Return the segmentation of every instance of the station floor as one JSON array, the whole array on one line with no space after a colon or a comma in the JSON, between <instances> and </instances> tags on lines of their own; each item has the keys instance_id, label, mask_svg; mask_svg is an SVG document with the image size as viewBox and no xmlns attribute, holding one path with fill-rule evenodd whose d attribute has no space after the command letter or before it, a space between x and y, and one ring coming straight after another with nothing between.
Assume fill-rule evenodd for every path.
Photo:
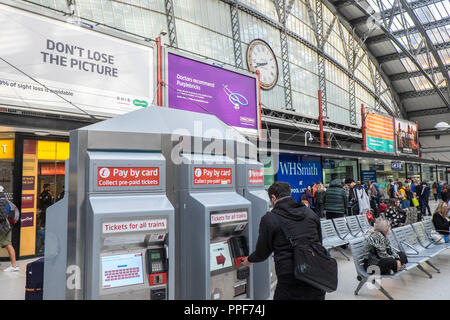
<instances>
[{"instance_id":1,"label":"station floor","mask_svg":"<svg viewBox=\"0 0 450 320\"><path fill-rule=\"evenodd\" d=\"M394 279L383 279L381 285L397 300L446 300L450 299L448 289L450 286L450 250L446 250L431 260L436 267L440 269L440 273L438 273L426 264L422 266L434 276L431 280L424 273L416 268L406 272ZM345 249L346 253L350 258L350 262L338 252L332 252L332 256L338 261L339 282L337 291L326 295L326 300L388 300L381 292L366 285L361 289L358 296L354 296L354 292L359 282L356 278L356 272L353 260L349 249ZM26 265L35 259L28 260L19 260L18 264L21 270L17 272L2 272L11 264L8 262L0 262L0 300L24 300L25 294ZM438 203L431 201L430 206L433 212Z\"/></svg>"}]
</instances>

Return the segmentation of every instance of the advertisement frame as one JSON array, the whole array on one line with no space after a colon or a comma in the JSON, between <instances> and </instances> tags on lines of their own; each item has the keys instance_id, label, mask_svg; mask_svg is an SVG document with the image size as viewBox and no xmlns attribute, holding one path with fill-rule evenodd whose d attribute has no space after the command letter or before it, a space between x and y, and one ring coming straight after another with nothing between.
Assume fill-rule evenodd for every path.
<instances>
[{"instance_id":1,"label":"advertisement frame","mask_svg":"<svg viewBox=\"0 0 450 320\"><path fill-rule=\"evenodd\" d=\"M418 145L420 145L418 138L418 123L407 120L398 118L394 118L394 131L395 149L397 154L400 155L411 157L419 158L420 150L420 146L418 146L417 153L418 154L410 153L405 153L400 151L398 145L397 125L399 123L404 123L413 124L415 128L415 135L417 138Z\"/></svg>"},{"instance_id":2,"label":"advertisement frame","mask_svg":"<svg viewBox=\"0 0 450 320\"><path fill-rule=\"evenodd\" d=\"M397 151L396 149L395 128L395 118L386 113L379 112L372 109L365 109L364 120L365 132L365 137L362 138L365 140L366 146L366 151L375 153L392 155L396 155ZM368 126L367 125L367 117L368 113L381 116L392 119L393 131L392 130L393 145L394 149L392 152L388 151L377 150L371 149L369 148L368 139L369 137L367 133Z\"/></svg>"},{"instance_id":3,"label":"advertisement frame","mask_svg":"<svg viewBox=\"0 0 450 320\"><path fill-rule=\"evenodd\" d=\"M261 106L258 91L259 84L257 74L225 64L201 55L197 55L172 48L162 47L162 77L164 82L162 107L166 107L169 108L168 102L169 98L169 92L168 85L169 81L168 62L169 53L180 57L192 60L196 62L219 68L245 76L255 79L256 86L255 97L256 105L256 118L258 123L256 131L253 129L249 129L231 126L233 128L243 135L253 137L259 137L262 129L262 123ZM223 120L216 116L221 121L225 123ZM212 113L205 113L213 115Z\"/></svg>"},{"instance_id":4,"label":"advertisement frame","mask_svg":"<svg viewBox=\"0 0 450 320\"><path fill-rule=\"evenodd\" d=\"M146 47L152 50L152 57L151 61L152 65L149 65L149 71L153 73L149 78L152 82L149 92L154 96L150 97L151 100L146 108L156 106L157 71L156 73L157 55L156 41L134 34L128 35L126 31L116 31L110 27L91 20L79 17L72 23L67 21L68 17L67 12L60 11L56 9L48 8L42 9L36 6L32 6L25 3L18 3L8 0L0 0L0 7L5 6L11 9L23 11L27 14L35 15L37 19L44 20L49 19L54 20L58 23L64 23L72 27L76 26L85 32L90 31L97 33L100 37L109 37L134 44ZM92 119L87 114L80 112L58 111L57 109L41 103L33 103L31 104L36 107L31 111L47 114L52 114L69 116L82 119ZM30 111L30 108L25 105L18 105L4 102L0 96L0 104L12 109L26 111ZM115 116L98 115L92 114L98 120L102 120L111 118ZM142 37L142 40L137 39ZM63 17L61 14L65 14Z\"/></svg>"}]
</instances>

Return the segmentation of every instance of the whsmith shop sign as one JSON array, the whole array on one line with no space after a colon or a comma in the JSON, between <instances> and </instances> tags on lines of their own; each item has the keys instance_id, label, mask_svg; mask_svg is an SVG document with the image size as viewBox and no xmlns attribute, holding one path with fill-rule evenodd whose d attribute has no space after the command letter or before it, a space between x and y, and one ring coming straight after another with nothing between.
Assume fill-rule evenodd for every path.
<instances>
[{"instance_id":1,"label":"whsmith shop sign","mask_svg":"<svg viewBox=\"0 0 450 320\"><path fill-rule=\"evenodd\" d=\"M102 116L115 116L150 105L153 99L154 86L153 75L153 48L109 36L75 25L9 7L5 5L0 5L0 39L1 57L8 62L0 61L0 103L62 113L84 113L63 99L65 99L90 114Z\"/></svg>"},{"instance_id":2,"label":"whsmith shop sign","mask_svg":"<svg viewBox=\"0 0 450 320\"><path fill-rule=\"evenodd\" d=\"M320 157L305 155L281 154L279 156L279 167L276 176L277 181L289 183L292 191L292 197L299 201L307 186L312 184L318 181L322 181L322 169Z\"/></svg>"}]
</instances>

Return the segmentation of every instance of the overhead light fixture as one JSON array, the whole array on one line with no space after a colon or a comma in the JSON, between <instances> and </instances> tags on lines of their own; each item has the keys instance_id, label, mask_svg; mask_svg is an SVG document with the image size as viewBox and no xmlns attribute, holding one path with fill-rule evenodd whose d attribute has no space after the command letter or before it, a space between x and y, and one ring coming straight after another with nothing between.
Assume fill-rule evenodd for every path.
<instances>
[{"instance_id":1,"label":"overhead light fixture","mask_svg":"<svg viewBox=\"0 0 450 320\"><path fill-rule=\"evenodd\" d=\"M47 136L51 134L50 132L46 131L35 131L34 133L39 136Z\"/></svg>"},{"instance_id":2,"label":"overhead light fixture","mask_svg":"<svg viewBox=\"0 0 450 320\"><path fill-rule=\"evenodd\" d=\"M450 128L450 125L446 122L441 122L437 123L434 127L435 129L440 130L445 130Z\"/></svg>"}]
</instances>

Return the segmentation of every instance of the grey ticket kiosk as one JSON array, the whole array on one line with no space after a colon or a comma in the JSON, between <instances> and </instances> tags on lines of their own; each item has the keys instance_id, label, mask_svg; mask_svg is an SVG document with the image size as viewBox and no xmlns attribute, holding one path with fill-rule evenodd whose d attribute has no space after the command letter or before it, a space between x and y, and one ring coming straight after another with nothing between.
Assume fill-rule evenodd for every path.
<instances>
[{"instance_id":1,"label":"grey ticket kiosk","mask_svg":"<svg viewBox=\"0 0 450 320\"><path fill-rule=\"evenodd\" d=\"M89 196L87 208L88 227L86 266L87 264L87 299L138 299L163 300L168 298L169 252L169 226L174 223L173 219L174 209L165 194L165 159L161 153L149 153L113 152L91 151L89 155Z\"/></svg>"},{"instance_id":2,"label":"grey ticket kiosk","mask_svg":"<svg viewBox=\"0 0 450 320\"><path fill-rule=\"evenodd\" d=\"M50 213L46 233L54 236L56 243L46 246L44 270L44 299L132 299L151 300L174 299L175 287L175 255L174 208L166 195L166 160L162 153L161 134L148 130L149 124L154 115L146 110L141 110L111 119L71 132L69 168L64 199L48 209Z\"/></svg>"},{"instance_id":3,"label":"grey ticket kiosk","mask_svg":"<svg viewBox=\"0 0 450 320\"><path fill-rule=\"evenodd\" d=\"M237 159L237 175L236 184L238 193L251 202L252 212L252 218L250 222L252 226L252 245L250 249L250 253L255 250L259 232L259 226L261 218L269 211L269 198L267 192L264 187L264 169L262 163L252 159L239 157ZM271 273L270 258L262 262L253 264L253 298L257 300L264 300L270 298L271 282Z\"/></svg>"},{"instance_id":4,"label":"grey ticket kiosk","mask_svg":"<svg viewBox=\"0 0 450 320\"><path fill-rule=\"evenodd\" d=\"M234 181L236 176L234 159L221 155L182 154L183 164L178 167L179 185L175 195L179 200L179 207L176 214L177 221L180 225L177 234L180 238L177 244L178 251L177 261L179 273L177 280L177 299L209 299L214 300L253 299L251 268L241 266L241 259L247 256L252 245L251 230L251 203L236 192Z\"/></svg>"}]
</instances>

